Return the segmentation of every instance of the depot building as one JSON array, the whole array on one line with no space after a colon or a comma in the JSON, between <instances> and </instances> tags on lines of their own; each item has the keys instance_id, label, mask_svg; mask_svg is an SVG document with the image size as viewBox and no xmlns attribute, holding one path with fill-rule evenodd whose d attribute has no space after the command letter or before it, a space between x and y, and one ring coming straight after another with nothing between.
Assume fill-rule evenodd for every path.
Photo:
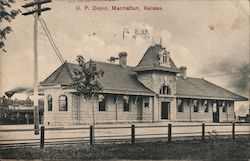
<instances>
[{"instance_id":1,"label":"depot building","mask_svg":"<svg viewBox=\"0 0 250 161\"><path fill-rule=\"evenodd\" d=\"M234 105L235 101L247 101L248 99L231 92L204 79L190 77L186 75L187 67L183 66L177 68L170 56L170 53L161 45L157 44L149 47L140 61L137 66L133 67L127 65L127 53L123 52L119 53L119 64L102 62L95 62L97 69L104 70L104 76L98 79L103 88L101 92L90 99L86 99L75 91L67 86L73 82L75 68L79 68L79 65L66 62L57 69L46 79L40 84L44 90L44 125L71 125L101 123L148 122L173 121L206 122L230 122L234 121Z\"/></svg>"}]
</instances>

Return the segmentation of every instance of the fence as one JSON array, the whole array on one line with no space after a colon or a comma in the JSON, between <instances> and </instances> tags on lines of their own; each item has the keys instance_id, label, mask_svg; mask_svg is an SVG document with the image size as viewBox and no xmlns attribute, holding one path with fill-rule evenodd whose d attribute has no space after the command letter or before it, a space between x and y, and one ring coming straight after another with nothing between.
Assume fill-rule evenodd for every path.
<instances>
[{"instance_id":1,"label":"fence","mask_svg":"<svg viewBox=\"0 0 250 161\"><path fill-rule=\"evenodd\" d=\"M129 142L134 145L136 142L154 140L166 140L169 144L174 139L192 139L197 138L203 142L210 138L212 135L217 136L230 137L233 139L240 135L250 135L249 124L243 123L221 124L216 125L212 124L205 125L204 123L200 125L175 125L171 124L158 126L148 126L136 125L132 124L131 126L110 126L96 127L92 126L86 127L58 128L44 128L44 126L40 126L40 135L34 135L34 129L6 129L0 130L0 146L8 148L10 147L27 146L40 146L40 148L44 148L45 145L71 144L76 143L88 143L91 145L101 142L105 143L110 142ZM15 136L21 135L26 136L26 138L18 139L2 139L4 135L11 137L11 134L17 132L19 133Z\"/></svg>"}]
</instances>

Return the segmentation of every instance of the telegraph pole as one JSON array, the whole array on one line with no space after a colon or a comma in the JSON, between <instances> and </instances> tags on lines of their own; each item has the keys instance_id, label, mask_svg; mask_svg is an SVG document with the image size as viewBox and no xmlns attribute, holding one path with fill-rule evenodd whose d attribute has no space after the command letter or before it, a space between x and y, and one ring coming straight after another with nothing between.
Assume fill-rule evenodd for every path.
<instances>
[{"instance_id":1,"label":"telegraph pole","mask_svg":"<svg viewBox=\"0 0 250 161\"><path fill-rule=\"evenodd\" d=\"M38 97L38 93L39 95L38 88L39 85L38 80L38 46L37 48L38 40L37 32L38 30L38 20L41 13L42 12L49 10L51 10L52 9L47 7L45 8L41 8L41 6L42 4L51 2L51 0L34 0L34 2L27 3L21 7L24 7L22 8L34 7L34 9L30 11L23 13L24 16L35 14L34 17L34 70L34 78L33 82L34 90L33 94L34 96L34 113L33 111L34 119L34 131L37 136L39 133L39 116Z\"/></svg>"}]
</instances>

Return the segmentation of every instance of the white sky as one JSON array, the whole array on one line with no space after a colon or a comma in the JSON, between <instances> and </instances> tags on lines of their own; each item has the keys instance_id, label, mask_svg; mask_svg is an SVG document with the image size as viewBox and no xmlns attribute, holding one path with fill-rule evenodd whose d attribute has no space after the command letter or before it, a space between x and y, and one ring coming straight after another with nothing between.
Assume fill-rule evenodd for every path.
<instances>
[{"instance_id":1,"label":"white sky","mask_svg":"<svg viewBox=\"0 0 250 161\"><path fill-rule=\"evenodd\" d=\"M85 2L77 0L53 0L53 3L43 5L53 10L42 13L42 17L46 22L49 29L64 59L70 62L74 62L77 55L82 54L87 60L90 58L101 61L106 61L111 56L117 56L120 51L126 51L128 54L128 65L136 66L143 54L152 42L151 39L154 36L155 42L159 42L160 36L164 44L171 53L171 56L177 66L184 65L188 67L188 76L202 77L214 83L237 93L247 96L248 92L241 92L229 83L233 76L219 77L206 77L205 70L209 74L217 74L224 73L219 68L219 64L223 62L225 68L230 67L229 71L234 72L240 64L245 64L249 62L249 0L218 0L214 1L204 0L199 1L195 0L189 1L182 0L178 1L171 0L167 1L136 1L92 2ZM31 87L33 79L33 17L19 15L11 24L14 31L7 37L6 46L7 53L0 54L0 96L6 91L20 86ZM40 25L39 30L39 80L42 81L58 67L60 64ZM75 7L79 5L82 7L86 6L106 6L109 8L114 5L123 6L138 6L142 9L139 11L77 11ZM144 29L148 29L150 34L150 39L146 40L139 38L135 40L131 38L135 28ZM159 6L164 9L160 11L143 11L144 5L151 6ZM20 8L25 3L30 1L23 1L19 0L13 8ZM122 38L122 34L125 27L131 32L126 35L125 41Z\"/></svg>"}]
</instances>

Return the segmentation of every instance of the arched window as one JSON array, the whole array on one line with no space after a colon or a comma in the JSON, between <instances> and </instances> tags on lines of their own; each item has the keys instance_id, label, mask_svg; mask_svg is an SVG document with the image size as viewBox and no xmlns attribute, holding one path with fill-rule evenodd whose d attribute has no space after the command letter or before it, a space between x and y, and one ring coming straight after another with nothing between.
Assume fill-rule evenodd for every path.
<instances>
[{"instance_id":1,"label":"arched window","mask_svg":"<svg viewBox=\"0 0 250 161\"><path fill-rule=\"evenodd\" d=\"M59 98L59 111L67 111L68 109L67 104L68 106L67 100L67 96L63 95L62 94Z\"/></svg>"},{"instance_id":2,"label":"arched window","mask_svg":"<svg viewBox=\"0 0 250 161\"><path fill-rule=\"evenodd\" d=\"M160 89L160 94L166 95L170 95L171 93L171 91L169 87L167 86L162 86Z\"/></svg>"},{"instance_id":3,"label":"arched window","mask_svg":"<svg viewBox=\"0 0 250 161\"><path fill-rule=\"evenodd\" d=\"M47 99L48 97L48 111L52 111L52 96L50 95L48 95Z\"/></svg>"}]
</instances>

